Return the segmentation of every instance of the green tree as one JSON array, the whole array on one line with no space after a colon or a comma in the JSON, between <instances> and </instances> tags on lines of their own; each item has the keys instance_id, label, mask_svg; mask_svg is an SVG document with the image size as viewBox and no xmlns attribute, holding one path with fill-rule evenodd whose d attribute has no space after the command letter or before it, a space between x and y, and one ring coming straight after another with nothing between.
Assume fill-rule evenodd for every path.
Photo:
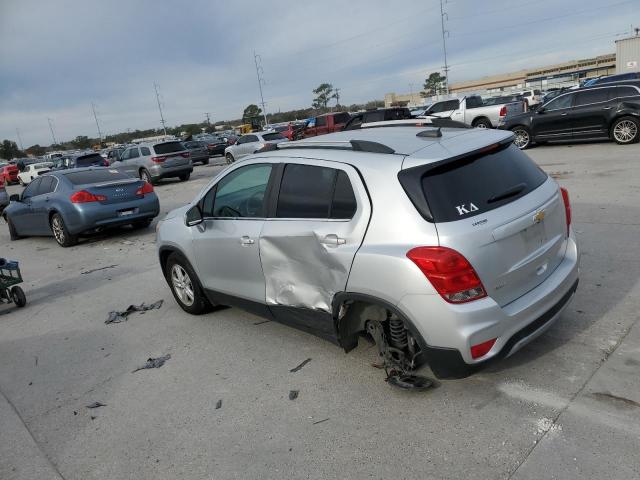
<instances>
[{"instance_id":1,"label":"green tree","mask_svg":"<svg viewBox=\"0 0 640 480\"><path fill-rule=\"evenodd\" d=\"M46 152L45 148L40 146L39 144L35 144L35 145L28 147L25 151L25 153L38 157L42 156Z\"/></svg>"},{"instance_id":2,"label":"green tree","mask_svg":"<svg viewBox=\"0 0 640 480\"><path fill-rule=\"evenodd\" d=\"M432 96L444 92L445 88L446 77L442 75L438 72L433 72L427 77L423 86L423 91L420 92L421 97L425 97Z\"/></svg>"},{"instance_id":3,"label":"green tree","mask_svg":"<svg viewBox=\"0 0 640 480\"><path fill-rule=\"evenodd\" d=\"M255 123L260 120L257 118L261 115L262 111L258 106L254 104L250 104L244 109L242 118L242 122L251 124Z\"/></svg>"},{"instance_id":4,"label":"green tree","mask_svg":"<svg viewBox=\"0 0 640 480\"><path fill-rule=\"evenodd\" d=\"M17 158L25 156L23 152L19 150L18 146L15 142L5 139L0 146L0 158L3 158L9 160L13 158Z\"/></svg>"},{"instance_id":5,"label":"green tree","mask_svg":"<svg viewBox=\"0 0 640 480\"><path fill-rule=\"evenodd\" d=\"M92 141L86 136L78 136L71 142L76 148L81 149L86 149L91 148L92 144Z\"/></svg>"},{"instance_id":6,"label":"green tree","mask_svg":"<svg viewBox=\"0 0 640 480\"><path fill-rule=\"evenodd\" d=\"M336 93L332 84L326 83L321 83L317 88L312 91L316 96L313 101L312 106L316 109L326 109L328 104L330 100L336 98Z\"/></svg>"}]
</instances>

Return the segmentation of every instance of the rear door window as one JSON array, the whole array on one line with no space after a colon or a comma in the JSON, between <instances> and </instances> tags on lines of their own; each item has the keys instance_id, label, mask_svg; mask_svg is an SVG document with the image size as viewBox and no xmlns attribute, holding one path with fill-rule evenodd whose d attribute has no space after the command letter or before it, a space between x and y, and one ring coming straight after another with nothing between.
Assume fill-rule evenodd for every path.
<instances>
[{"instance_id":1,"label":"rear door window","mask_svg":"<svg viewBox=\"0 0 640 480\"><path fill-rule=\"evenodd\" d=\"M316 127L325 126L326 126L326 117L322 116L316 118Z\"/></svg>"},{"instance_id":2,"label":"rear door window","mask_svg":"<svg viewBox=\"0 0 640 480\"><path fill-rule=\"evenodd\" d=\"M331 209L330 218L335 219L351 219L357 210L357 204L355 195L351 184L347 174L344 171L338 170L335 185Z\"/></svg>"},{"instance_id":3,"label":"rear door window","mask_svg":"<svg viewBox=\"0 0 640 480\"><path fill-rule=\"evenodd\" d=\"M148 156L152 153L150 153L150 149L147 147L141 147L141 154L144 156Z\"/></svg>"},{"instance_id":4,"label":"rear door window","mask_svg":"<svg viewBox=\"0 0 640 480\"><path fill-rule=\"evenodd\" d=\"M609 91L612 89L606 88L596 88L596 89L579 92L575 94L575 101L574 106L578 107L579 106L587 105L604 102L608 101L609 97Z\"/></svg>"},{"instance_id":5,"label":"rear door window","mask_svg":"<svg viewBox=\"0 0 640 480\"><path fill-rule=\"evenodd\" d=\"M40 181L37 191L34 195L41 195L50 193L54 190L56 182L55 178L49 175L47 176L43 176Z\"/></svg>"},{"instance_id":6,"label":"rear door window","mask_svg":"<svg viewBox=\"0 0 640 480\"><path fill-rule=\"evenodd\" d=\"M552 110L556 110L570 108L572 104L573 94L564 94L550 101L545 107L545 109L550 111Z\"/></svg>"},{"instance_id":7,"label":"rear door window","mask_svg":"<svg viewBox=\"0 0 640 480\"><path fill-rule=\"evenodd\" d=\"M177 142L166 142L159 144L154 145L154 151L160 155L178 152L184 151L185 149L181 143L176 141Z\"/></svg>"},{"instance_id":8,"label":"rear door window","mask_svg":"<svg viewBox=\"0 0 640 480\"><path fill-rule=\"evenodd\" d=\"M531 192L545 182L547 175L525 154L512 145L487 154L481 154L451 162L446 162L434 168L427 169L421 179L422 192L426 199L435 222L449 222L478 215L505 205ZM402 184L407 185L402 177L415 174L420 175L421 166L403 171L400 176Z\"/></svg>"},{"instance_id":9,"label":"rear door window","mask_svg":"<svg viewBox=\"0 0 640 480\"><path fill-rule=\"evenodd\" d=\"M635 96L640 95L640 93L635 88L628 86L622 86L618 87L614 87L617 89L617 97L624 97Z\"/></svg>"},{"instance_id":10,"label":"rear door window","mask_svg":"<svg viewBox=\"0 0 640 480\"><path fill-rule=\"evenodd\" d=\"M345 123L349 121L350 117L350 115L346 112L342 112L334 115L334 123L338 124L339 123Z\"/></svg>"}]
</instances>

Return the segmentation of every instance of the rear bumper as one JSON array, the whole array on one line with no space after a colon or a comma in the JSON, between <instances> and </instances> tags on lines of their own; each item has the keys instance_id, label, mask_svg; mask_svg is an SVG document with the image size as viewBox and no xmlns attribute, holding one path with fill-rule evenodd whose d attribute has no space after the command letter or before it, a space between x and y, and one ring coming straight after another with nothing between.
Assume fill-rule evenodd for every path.
<instances>
[{"instance_id":1,"label":"rear bumper","mask_svg":"<svg viewBox=\"0 0 640 480\"><path fill-rule=\"evenodd\" d=\"M455 305L448 304L436 295L406 295L397 306L416 327L427 344L425 348L425 358L436 375L441 378L457 378L467 376L480 366L491 360L509 356L546 331L560 315L575 293L579 276L579 250L572 233L568 240L564 260L544 282L518 299L502 307L489 297L470 303ZM490 351L481 358L473 359L470 352L470 347L492 339L497 339Z\"/></svg>"},{"instance_id":2,"label":"rear bumper","mask_svg":"<svg viewBox=\"0 0 640 480\"><path fill-rule=\"evenodd\" d=\"M185 174L190 174L193 170L193 165L191 161L188 164L180 165L179 166L167 167L159 165L152 166L149 170L150 174L154 180L158 180L164 178L171 178L178 177Z\"/></svg>"},{"instance_id":3,"label":"rear bumper","mask_svg":"<svg viewBox=\"0 0 640 480\"><path fill-rule=\"evenodd\" d=\"M223 155L225 152L225 148L229 145L223 144L219 144L221 145L217 145L214 147L208 148L209 154L210 155Z\"/></svg>"},{"instance_id":4,"label":"rear bumper","mask_svg":"<svg viewBox=\"0 0 640 480\"><path fill-rule=\"evenodd\" d=\"M143 198L132 201L106 205L98 203L93 204L81 204L75 205L72 211L63 212L63 218L68 229L71 234L79 234L124 225L130 224L134 222L156 217L159 213L159 199L154 193L153 195L147 195ZM118 213L120 211L133 209L133 213L123 216Z\"/></svg>"}]
</instances>

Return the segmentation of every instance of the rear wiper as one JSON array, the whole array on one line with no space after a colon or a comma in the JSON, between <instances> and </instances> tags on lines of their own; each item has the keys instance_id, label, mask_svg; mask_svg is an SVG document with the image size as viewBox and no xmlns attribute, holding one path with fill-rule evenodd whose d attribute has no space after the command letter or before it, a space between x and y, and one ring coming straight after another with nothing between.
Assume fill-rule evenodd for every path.
<instances>
[{"instance_id":1,"label":"rear wiper","mask_svg":"<svg viewBox=\"0 0 640 480\"><path fill-rule=\"evenodd\" d=\"M523 191L527 187L527 183L520 183L509 188L503 192L499 194L493 196L488 199L486 203L492 203L506 199L517 195Z\"/></svg>"}]
</instances>

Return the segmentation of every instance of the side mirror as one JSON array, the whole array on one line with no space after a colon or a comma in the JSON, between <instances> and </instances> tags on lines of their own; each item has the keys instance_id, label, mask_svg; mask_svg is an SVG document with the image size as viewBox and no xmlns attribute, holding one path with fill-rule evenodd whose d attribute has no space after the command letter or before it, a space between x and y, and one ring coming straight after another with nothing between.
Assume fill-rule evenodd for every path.
<instances>
[{"instance_id":1,"label":"side mirror","mask_svg":"<svg viewBox=\"0 0 640 480\"><path fill-rule=\"evenodd\" d=\"M11 194L9 198L10 202L20 202L21 200L21 198L19 194Z\"/></svg>"},{"instance_id":2,"label":"side mirror","mask_svg":"<svg viewBox=\"0 0 640 480\"><path fill-rule=\"evenodd\" d=\"M190 227L197 225L203 222L203 216L201 211L199 205L195 205L187 211L185 218L185 224Z\"/></svg>"},{"instance_id":3,"label":"side mirror","mask_svg":"<svg viewBox=\"0 0 640 480\"><path fill-rule=\"evenodd\" d=\"M534 110L535 112L541 114L539 113L543 113L545 112L545 108L542 106L541 106Z\"/></svg>"}]
</instances>

